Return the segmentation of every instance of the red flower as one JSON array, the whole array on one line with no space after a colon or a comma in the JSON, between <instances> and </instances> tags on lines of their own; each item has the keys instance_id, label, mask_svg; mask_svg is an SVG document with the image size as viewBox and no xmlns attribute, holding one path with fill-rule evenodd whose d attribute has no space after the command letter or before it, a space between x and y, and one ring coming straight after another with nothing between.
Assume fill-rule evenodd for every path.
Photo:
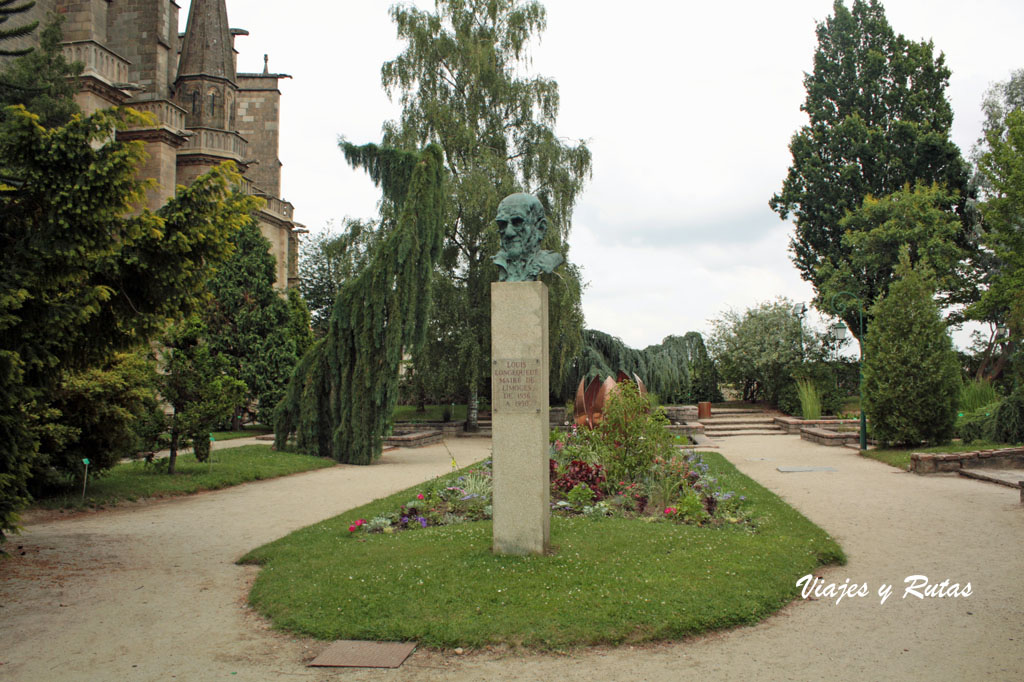
<instances>
[{"instance_id":1,"label":"red flower","mask_svg":"<svg viewBox=\"0 0 1024 682\"><path fill-rule=\"evenodd\" d=\"M424 494L422 494L422 493L417 495L417 499L420 500L426 499L425 498Z\"/></svg>"},{"instance_id":2,"label":"red flower","mask_svg":"<svg viewBox=\"0 0 1024 682\"><path fill-rule=\"evenodd\" d=\"M348 530L351 532L355 532L357 528L357 525L351 525Z\"/></svg>"}]
</instances>

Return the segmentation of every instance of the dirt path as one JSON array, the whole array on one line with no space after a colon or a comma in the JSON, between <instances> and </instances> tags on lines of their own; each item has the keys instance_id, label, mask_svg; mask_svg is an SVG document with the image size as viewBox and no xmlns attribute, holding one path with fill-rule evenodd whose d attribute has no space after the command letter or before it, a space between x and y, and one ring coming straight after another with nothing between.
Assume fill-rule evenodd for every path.
<instances>
[{"instance_id":1,"label":"dirt path","mask_svg":"<svg viewBox=\"0 0 1024 682\"><path fill-rule=\"evenodd\" d=\"M1021 680L1024 676L1023 510L1016 490L956 477L918 477L860 457L848 450L815 446L792 436L722 439L720 451L743 471L782 496L841 541L850 564L820 572L826 581L868 583L868 597L797 602L760 625L679 643L634 648L589 650L568 655L530 655L484 652L461 657L418 651L399 671L311 670L302 665L324 645L273 633L244 607L246 588L255 570L232 563L249 549L297 528L447 470L449 459L442 447L394 453L374 468L340 467L126 511L31 526L22 539L28 555L0 566L0 679L25 680L338 680L675 680L679 679L858 680ZM973 586L970 597L935 599L902 598L905 577L918 574ZM460 465L487 456L487 441L451 440ZM832 466L836 472L779 473L778 466ZM895 588L884 606L875 592L883 582Z\"/></svg>"}]
</instances>

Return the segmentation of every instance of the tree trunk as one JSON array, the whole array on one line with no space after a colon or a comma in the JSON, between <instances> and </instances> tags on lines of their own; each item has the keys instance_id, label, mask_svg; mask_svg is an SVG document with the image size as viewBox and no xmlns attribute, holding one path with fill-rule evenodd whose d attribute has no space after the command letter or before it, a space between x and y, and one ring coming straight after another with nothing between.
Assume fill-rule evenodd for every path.
<instances>
[{"instance_id":1,"label":"tree trunk","mask_svg":"<svg viewBox=\"0 0 1024 682\"><path fill-rule=\"evenodd\" d=\"M469 399L467 405L467 414L466 431L475 432L479 430L478 415L478 394L477 387L474 385L470 387Z\"/></svg>"},{"instance_id":2,"label":"tree trunk","mask_svg":"<svg viewBox=\"0 0 1024 682\"><path fill-rule=\"evenodd\" d=\"M179 431L176 420L176 409L172 416L171 437L168 460L168 474L170 475L175 473L175 469L177 453L179 441Z\"/></svg>"}]
</instances>

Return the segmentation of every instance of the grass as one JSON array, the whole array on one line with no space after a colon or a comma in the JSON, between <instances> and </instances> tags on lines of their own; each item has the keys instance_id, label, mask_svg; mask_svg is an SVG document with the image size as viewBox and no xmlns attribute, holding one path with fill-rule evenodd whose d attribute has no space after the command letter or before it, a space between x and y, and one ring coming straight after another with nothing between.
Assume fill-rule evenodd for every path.
<instances>
[{"instance_id":1,"label":"grass","mask_svg":"<svg viewBox=\"0 0 1024 682\"><path fill-rule=\"evenodd\" d=\"M234 448L215 450L211 453L212 463L198 463L193 455L179 455L174 476L141 461L122 463L114 467L102 477L89 482L83 503L80 486L66 494L37 500L35 506L46 508L76 508L108 506L143 498L185 495L207 490L215 490L251 481L278 477L309 470L333 466L334 461L302 454L272 451L270 445L252 445Z\"/></svg>"},{"instance_id":2,"label":"grass","mask_svg":"<svg viewBox=\"0 0 1024 682\"><path fill-rule=\"evenodd\" d=\"M976 441L970 444L957 443L928 447L915 447L880 449L869 450L862 453L862 455L885 463L897 468L905 470L909 469L912 453L918 452L925 453L954 453L1011 447L1010 445Z\"/></svg>"},{"instance_id":3,"label":"grass","mask_svg":"<svg viewBox=\"0 0 1024 682\"><path fill-rule=\"evenodd\" d=\"M413 422L436 421L443 421L443 413L446 408L451 409L452 405L426 405L426 412L419 412L416 405L400 405L395 408L393 415L394 421L408 421ZM455 404L450 420L461 421L467 419L466 409L466 405Z\"/></svg>"},{"instance_id":4,"label":"grass","mask_svg":"<svg viewBox=\"0 0 1024 682\"><path fill-rule=\"evenodd\" d=\"M387 534L349 534L349 524L394 509L428 486L418 486L298 531L249 553L242 561L263 566L250 595L250 602L277 627L323 639L418 640L422 645L443 648L503 644L555 649L584 645L678 639L709 630L760 621L797 596L796 580L823 564L846 562L838 543L776 496L742 474L717 454L704 454L724 488L746 496L758 519L756 530L743 524L709 528L618 518L551 518L552 555L540 557L495 556L490 550L492 525L486 521Z\"/></svg>"},{"instance_id":5,"label":"grass","mask_svg":"<svg viewBox=\"0 0 1024 682\"><path fill-rule=\"evenodd\" d=\"M242 428L242 430L234 431L216 431L209 434L217 441L221 441L252 437L267 434L273 433L272 427L260 425L250 425Z\"/></svg>"}]
</instances>

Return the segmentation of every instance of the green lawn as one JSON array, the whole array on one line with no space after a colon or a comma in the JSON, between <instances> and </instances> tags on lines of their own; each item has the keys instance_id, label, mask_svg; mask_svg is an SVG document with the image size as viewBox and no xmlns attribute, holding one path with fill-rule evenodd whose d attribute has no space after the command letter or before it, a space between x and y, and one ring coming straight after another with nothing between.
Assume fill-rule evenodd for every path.
<instances>
[{"instance_id":1,"label":"green lawn","mask_svg":"<svg viewBox=\"0 0 1024 682\"><path fill-rule=\"evenodd\" d=\"M260 425L252 425L243 427L243 429L238 431L216 431L209 434L217 441L221 441L252 437L262 435L274 433L272 427Z\"/></svg>"},{"instance_id":2,"label":"green lawn","mask_svg":"<svg viewBox=\"0 0 1024 682\"><path fill-rule=\"evenodd\" d=\"M709 630L760 621L797 596L796 580L823 564L846 562L841 549L830 537L773 494L745 476L717 454L704 455L725 489L746 496L757 517L757 526L730 525L714 528L619 518L552 517L552 555L540 557L495 556L491 552L491 522L475 522L388 534L351 534L347 528L358 519L393 510L426 487L418 486L301 530L251 552L241 561L264 565L250 594L250 602L279 628L325 639L416 640L429 647L481 646L501 643L551 649L582 645L676 639Z\"/></svg>"},{"instance_id":3,"label":"green lawn","mask_svg":"<svg viewBox=\"0 0 1024 682\"><path fill-rule=\"evenodd\" d=\"M982 442L978 441L969 445L961 443L953 443L945 445L928 447L902 448L878 449L865 451L861 454L906 471L910 465L910 457L913 452L932 453L954 453L1011 447L1011 445Z\"/></svg>"},{"instance_id":4,"label":"green lawn","mask_svg":"<svg viewBox=\"0 0 1024 682\"><path fill-rule=\"evenodd\" d=\"M120 463L100 478L89 481L84 502L82 501L80 481L77 488L63 495L37 500L36 506L47 508L71 508L109 506L119 502L151 497L175 496L228 487L255 480L267 479L335 465L335 461L302 454L273 451L269 445L253 445L217 450L211 452L211 463L198 463L193 455L179 455L174 476L169 475L162 469L146 465L143 461Z\"/></svg>"}]
</instances>

